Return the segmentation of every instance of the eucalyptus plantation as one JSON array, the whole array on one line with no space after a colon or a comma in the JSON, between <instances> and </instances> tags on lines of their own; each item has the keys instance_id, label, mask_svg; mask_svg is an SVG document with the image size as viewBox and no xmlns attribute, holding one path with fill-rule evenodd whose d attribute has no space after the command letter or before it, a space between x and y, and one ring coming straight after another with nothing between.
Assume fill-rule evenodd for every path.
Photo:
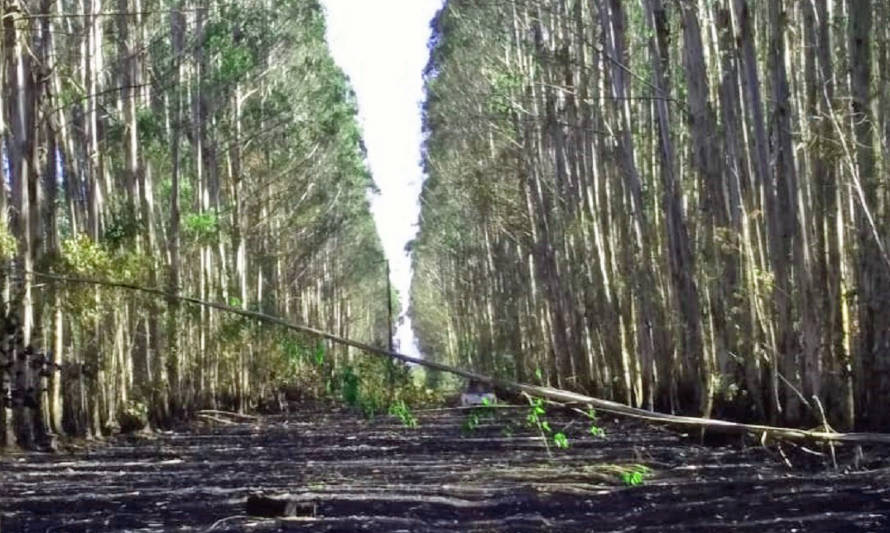
<instances>
[{"instance_id":1,"label":"eucalyptus plantation","mask_svg":"<svg viewBox=\"0 0 890 533\"><path fill-rule=\"evenodd\" d=\"M416 243L412 310L423 350L432 357L522 380L535 380L651 408L789 423L832 422L837 427L886 427L890 341L890 197L887 50L890 12L884 2L831 0L754 2L750 0L507 0L492 2L449 0L434 21L427 84L425 163L429 176L422 195L421 231Z\"/></svg>"},{"instance_id":2,"label":"eucalyptus plantation","mask_svg":"<svg viewBox=\"0 0 890 533\"><path fill-rule=\"evenodd\" d=\"M136 0L5 0L0 3L3 104L0 108L4 191L0 196L0 249L4 300L0 445L40 446L52 434L93 435L150 422L159 426L202 407L251 408L278 387L299 381L324 383L352 353L265 328L243 318L120 289L53 281L40 274L93 278L163 290L280 317L381 346L388 340L383 254L365 196L373 186L365 161L351 88L328 54L322 8L313 0L224 2Z\"/></svg>"}]
</instances>

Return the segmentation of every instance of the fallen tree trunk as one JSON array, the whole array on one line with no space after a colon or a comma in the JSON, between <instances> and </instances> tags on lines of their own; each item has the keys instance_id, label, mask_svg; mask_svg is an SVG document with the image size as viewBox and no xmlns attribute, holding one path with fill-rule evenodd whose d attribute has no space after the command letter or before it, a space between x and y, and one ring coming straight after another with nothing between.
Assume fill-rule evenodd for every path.
<instances>
[{"instance_id":1,"label":"fallen tree trunk","mask_svg":"<svg viewBox=\"0 0 890 533\"><path fill-rule=\"evenodd\" d=\"M616 402L559 389L525 384L499 379L436 362L408 356L342 337L310 327L291 323L281 318L190 297L172 294L160 289L144 287L126 283L45 273L33 272L34 276L55 282L88 284L137 291L215 309L283 327L290 330L326 339L339 344L350 346L371 354L390 358L463 377L491 385L562 403L586 405L607 413L672 425L688 426L741 434L748 433L764 438L778 438L790 440L833 442L890 444L890 433L841 433L830 431L817 431L752 424L739 423L717 419L674 415L632 407Z\"/></svg>"}]
</instances>

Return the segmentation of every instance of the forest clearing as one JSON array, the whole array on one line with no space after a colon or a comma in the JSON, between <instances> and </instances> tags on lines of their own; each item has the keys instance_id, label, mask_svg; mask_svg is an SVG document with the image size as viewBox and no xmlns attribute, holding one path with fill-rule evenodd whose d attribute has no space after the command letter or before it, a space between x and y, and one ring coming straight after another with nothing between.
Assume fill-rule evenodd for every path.
<instances>
[{"instance_id":1,"label":"forest clearing","mask_svg":"<svg viewBox=\"0 0 890 533\"><path fill-rule=\"evenodd\" d=\"M0 0L0 511L3 531L186 530L629 530L887 531L890 406L890 1L874 0L444 0L423 17L426 66L414 75L422 102L391 95L374 115L332 53L332 0ZM361 61L382 60L376 72L404 83L397 71L404 14L423 0L379 0L372 36L352 40ZM402 217L414 238L397 242L375 203L395 172L395 189L418 185L417 211ZM417 142L400 140L405 158L380 167L374 124L395 125L410 107ZM465 386L464 378L494 387L517 405L436 411ZM302 516L242 519L254 490L292 498L268 503ZM386 53L368 51L380 41L395 43ZM398 347L396 331L411 332L410 342Z\"/></svg>"}]
</instances>

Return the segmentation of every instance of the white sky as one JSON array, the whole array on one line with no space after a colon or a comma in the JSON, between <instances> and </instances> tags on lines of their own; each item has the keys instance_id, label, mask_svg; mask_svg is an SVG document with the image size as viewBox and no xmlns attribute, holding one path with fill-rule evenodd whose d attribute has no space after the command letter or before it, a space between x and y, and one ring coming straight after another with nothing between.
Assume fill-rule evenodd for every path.
<instances>
[{"instance_id":1,"label":"white sky","mask_svg":"<svg viewBox=\"0 0 890 533\"><path fill-rule=\"evenodd\" d=\"M371 197L372 210L386 255L390 259L393 286L399 291L403 306L407 306L411 277L410 258L404 251L405 244L415 237L419 210L418 198L423 178L421 166L421 122L420 107L423 97L422 72L428 58L427 42L430 36L430 22L443 0L321 0L327 12L327 36L334 59L349 77L357 96L360 122L363 130L371 171L381 194ZM403 354L418 355L410 323L405 319L398 329L396 337Z\"/></svg>"}]
</instances>

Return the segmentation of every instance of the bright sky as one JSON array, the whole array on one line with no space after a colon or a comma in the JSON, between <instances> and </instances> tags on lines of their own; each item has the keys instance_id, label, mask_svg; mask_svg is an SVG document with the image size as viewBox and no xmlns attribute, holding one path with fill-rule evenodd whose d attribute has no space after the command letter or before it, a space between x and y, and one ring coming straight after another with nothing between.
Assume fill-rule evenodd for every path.
<instances>
[{"instance_id":1,"label":"bright sky","mask_svg":"<svg viewBox=\"0 0 890 533\"><path fill-rule=\"evenodd\" d=\"M421 121L420 108L423 97L422 71L428 59L427 42L430 36L430 22L443 0L321 0L327 12L328 39L334 59L349 77L357 96L360 120L368 153L369 164L380 194L372 197L372 210L386 255L390 259L393 286L398 290L404 307L407 303L411 278L411 262L403 247L416 235L419 210L418 200L423 178L421 166ZM396 337L401 352L410 355L418 355L409 320L401 319Z\"/></svg>"}]
</instances>

